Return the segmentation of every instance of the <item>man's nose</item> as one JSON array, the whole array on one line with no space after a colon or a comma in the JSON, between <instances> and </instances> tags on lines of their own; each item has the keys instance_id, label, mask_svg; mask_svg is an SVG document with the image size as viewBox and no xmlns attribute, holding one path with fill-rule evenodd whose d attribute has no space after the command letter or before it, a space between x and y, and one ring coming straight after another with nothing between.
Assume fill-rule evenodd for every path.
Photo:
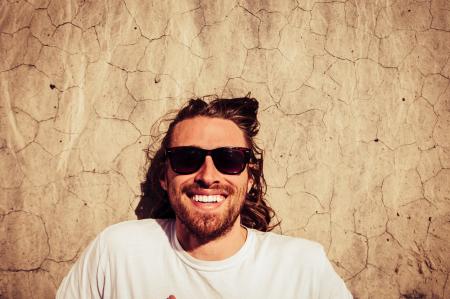
<instances>
[{"instance_id":1,"label":"man's nose","mask_svg":"<svg viewBox=\"0 0 450 299\"><path fill-rule=\"evenodd\" d=\"M195 182L200 185L198 186L204 187L208 187L214 184L219 182L219 177L220 173L216 168L213 161L211 156L206 156L203 164L199 170L197 172L194 178Z\"/></svg>"}]
</instances>

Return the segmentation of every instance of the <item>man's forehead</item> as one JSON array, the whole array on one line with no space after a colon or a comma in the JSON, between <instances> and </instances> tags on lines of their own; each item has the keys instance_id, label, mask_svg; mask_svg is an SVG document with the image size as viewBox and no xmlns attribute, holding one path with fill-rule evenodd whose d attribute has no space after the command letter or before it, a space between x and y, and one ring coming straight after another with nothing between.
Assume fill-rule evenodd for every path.
<instances>
[{"instance_id":1,"label":"man's forehead","mask_svg":"<svg viewBox=\"0 0 450 299\"><path fill-rule=\"evenodd\" d=\"M224 146L238 146L240 147L247 146L243 131L232 121L221 118L216 118L200 116L181 121L181 122L176 125L172 134L170 145L171 147L178 146L185 146L189 145L194 146L198 146L204 148L214 148Z\"/></svg>"}]
</instances>

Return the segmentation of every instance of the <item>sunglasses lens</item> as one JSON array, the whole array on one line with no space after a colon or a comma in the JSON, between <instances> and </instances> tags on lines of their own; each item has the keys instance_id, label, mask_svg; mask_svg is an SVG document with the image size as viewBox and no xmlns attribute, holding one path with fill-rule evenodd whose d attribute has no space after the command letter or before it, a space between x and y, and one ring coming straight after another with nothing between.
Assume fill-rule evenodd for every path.
<instances>
[{"instance_id":1,"label":"sunglasses lens","mask_svg":"<svg viewBox=\"0 0 450 299\"><path fill-rule=\"evenodd\" d=\"M174 172L181 174L188 174L196 172L200 168L204 161L204 155L202 150L197 148L191 147L181 147L168 151L169 158L171 166Z\"/></svg>"},{"instance_id":2,"label":"sunglasses lens","mask_svg":"<svg viewBox=\"0 0 450 299\"><path fill-rule=\"evenodd\" d=\"M170 161L170 164L173 171L179 174L191 174L199 170L205 160L206 155L211 155L215 166L219 171L225 174L232 174L232 175L241 173L244 169L249 160L250 154L250 150L245 148L232 148L224 147L211 150L207 150L195 147L177 147L169 149L166 152Z\"/></svg>"},{"instance_id":3,"label":"sunglasses lens","mask_svg":"<svg viewBox=\"0 0 450 299\"><path fill-rule=\"evenodd\" d=\"M244 169L248 161L248 156L245 151L246 150L234 148L220 148L212 151L212 155L215 166L219 171L225 174L237 174L241 173Z\"/></svg>"}]
</instances>

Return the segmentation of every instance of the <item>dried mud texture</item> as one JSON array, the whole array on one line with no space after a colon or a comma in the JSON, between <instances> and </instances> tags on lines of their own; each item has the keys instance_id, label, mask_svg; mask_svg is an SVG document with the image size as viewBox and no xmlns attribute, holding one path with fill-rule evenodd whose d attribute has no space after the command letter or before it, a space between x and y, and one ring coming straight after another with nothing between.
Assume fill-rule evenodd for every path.
<instances>
[{"instance_id":1,"label":"dried mud texture","mask_svg":"<svg viewBox=\"0 0 450 299\"><path fill-rule=\"evenodd\" d=\"M145 172L145 149L151 141L151 125L167 111L178 107L189 98L215 94L223 97L242 96L249 92L260 100L261 131L258 141L265 151L269 200L283 221L280 233L313 239L323 244L330 258L356 298L450 298L450 4L446 0L396 1L316 1L312 0L282 1L159 1L137 0L84 1L40 0L5 0L0 4L0 298L52 298L62 278L90 240L107 225L131 218L140 194L139 184Z\"/></svg>"}]
</instances>

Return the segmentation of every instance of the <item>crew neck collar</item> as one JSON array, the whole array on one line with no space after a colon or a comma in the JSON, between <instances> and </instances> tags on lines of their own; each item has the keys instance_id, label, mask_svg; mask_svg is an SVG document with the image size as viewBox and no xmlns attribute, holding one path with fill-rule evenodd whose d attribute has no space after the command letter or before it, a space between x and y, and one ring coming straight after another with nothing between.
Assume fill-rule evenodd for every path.
<instances>
[{"instance_id":1,"label":"crew neck collar","mask_svg":"<svg viewBox=\"0 0 450 299\"><path fill-rule=\"evenodd\" d=\"M197 270L204 271L219 271L227 269L232 267L242 262L246 257L250 249L254 242L254 234L253 230L247 228L247 237L242 247L233 255L225 259L216 261L211 261L201 260L196 258L192 256L187 252L183 249L176 236L176 228L175 221L171 222L170 234L171 244L175 251L177 255L184 263L193 268Z\"/></svg>"}]
</instances>

